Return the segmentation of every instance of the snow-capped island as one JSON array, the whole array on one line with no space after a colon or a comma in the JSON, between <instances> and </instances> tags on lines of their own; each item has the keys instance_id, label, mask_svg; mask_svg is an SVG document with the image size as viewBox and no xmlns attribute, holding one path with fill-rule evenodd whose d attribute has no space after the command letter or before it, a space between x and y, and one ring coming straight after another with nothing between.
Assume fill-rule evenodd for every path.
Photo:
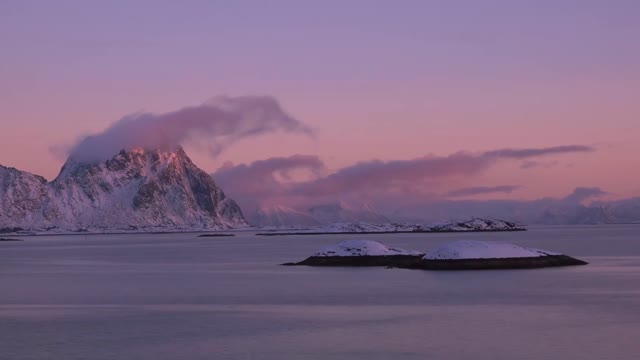
<instances>
[{"instance_id":1,"label":"snow-capped island","mask_svg":"<svg viewBox=\"0 0 640 360\"><path fill-rule=\"evenodd\" d=\"M323 248L310 257L298 263L288 263L283 265L336 266L379 266L429 270L468 270L534 268L579 265L586 265L586 262L558 253L542 250L522 247L508 243L477 241L457 241L446 244L424 254L420 252L388 247L380 242L369 240L344 240L336 244Z\"/></svg>"},{"instance_id":2,"label":"snow-capped island","mask_svg":"<svg viewBox=\"0 0 640 360\"><path fill-rule=\"evenodd\" d=\"M321 249L310 257L298 263L287 263L283 265L336 266L403 266L407 267L421 259L425 254L417 251L409 251L398 248L391 248L377 241L359 239L357 240L343 240L334 245L328 246Z\"/></svg>"},{"instance_id":3,"label":"snow-capped island","mask_svg":"<svg viewBox=\"0 0 640 360\"><path fill-rule=\"evenodd\" d=\"M427 253L424 258L430 260L453 259L478 259L501 258L515 258L538 257L552 255L562 255L557 253L530 248L521 247L513 244L496 242L462 240L445 244Z\"/></svg>"},{"instance_id":4,"label":"snow-capped island","mask_svg":"<svg viewBox=\"0 0 640 360\"><path fill-rule=\"evenodd\" d=\"M497 269L530 268L578 265L586 265L584 261L559 253L531 248L527 248L507 243L483 241L467 241L452 242L439 247L427 253L418 264L418 268L428 270L455 270L478 269Z\"/></svg>"},{"instance_id":5,"label":"snow-capped island","mask_svg":"<svg viewBox=\"0 0 640 360\"><path fill-rule=\"evenodd\" d=\"M256 235L269 236L307 235L346 234L372 234L395 233L432 233L455 232L489 232L512 231L524 231L527 229L515 223L503 220L475 218L467 221L453 222L449 222L427 225L423 225L403 223L393 223L375 224L363 222L351 223L337 223L306 229L284 230L276 230L259 233Z\"/></svg>"}]
</instances>

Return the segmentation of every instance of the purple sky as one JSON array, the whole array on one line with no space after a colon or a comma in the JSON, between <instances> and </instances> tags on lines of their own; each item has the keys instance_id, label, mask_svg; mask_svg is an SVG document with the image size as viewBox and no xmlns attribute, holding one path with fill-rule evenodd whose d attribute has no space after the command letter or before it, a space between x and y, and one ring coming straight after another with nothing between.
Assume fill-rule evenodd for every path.
<instances>
[{"instance_id":1,"label":"purple sky","mask_svg":"<svg viewBox=\"0 0 640 360\"><path fill-rule=\"evenodd\" d=\"M521 160L510 158L451 182L439 191L506 189L510 191L475 191L479 196L517 199L566 195L578 186L599 187L618 197L640 195L640 44L640 1L155 1L24 1L0 0L0 163L54 178L64 160L56 150L68 148L84 136L101 131L128 114L141 111L163 113L201 104L214 96L272 95L290 115L315 131L312 137L284 131L238 140L214 157L201 142L183 144L196 163L211 173L228 160L236 165L265 159L303 154L320 158L329 174L359 168L354 164L378 159L384 163L410 162L430 156L446 158L463 150L475 157L500 149L537 149L573 145L587 146L595 151L559 153Z\"/></svg>"}]
</instances>

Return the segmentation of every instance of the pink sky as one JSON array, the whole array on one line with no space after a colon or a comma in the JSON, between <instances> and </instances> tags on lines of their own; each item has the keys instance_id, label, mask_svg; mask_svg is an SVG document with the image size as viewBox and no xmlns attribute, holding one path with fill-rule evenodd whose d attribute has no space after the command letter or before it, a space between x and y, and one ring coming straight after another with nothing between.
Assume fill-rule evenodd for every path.
<instances>
[{"instance_id":1,"label":"pink sky","mask_svg":"<svg viewBox=\"0 0 640 360\"><path fill-rule=\"evenodd\" d=\"M82 136L100 131L127 114L142 110L161 113L199 104L216 95L274 95L288 112L317 131L315 138L292 134L267 135L237 142L217 157L186 144L187 151L199 166L212 172L228 160L236 164L278 156L301 154L317 155L333 171L360 161L416 159L430 154L444 156L461 151L481 152L504 148L541 148L562 145L584 145L597 148L595 152L557 155L536 159L542 165L522 170L520 162L504 162L454 187L518 185L512 194L492 195L504 198L530 198L565 195L578 186L597 186L619 197L640 196L640 101L640 45L639 4L629 1L586 1L578 3L558 1L496 1L398 2L333 1L303 5L295 1L277 1L268 6L257 1L158 4L144 1L87 4L80 1L46 2L4 1L0 5L0 164L26 170L53 179L64 161L50 152L51 147L72 144Z\"/></svg>"}]
</instances>

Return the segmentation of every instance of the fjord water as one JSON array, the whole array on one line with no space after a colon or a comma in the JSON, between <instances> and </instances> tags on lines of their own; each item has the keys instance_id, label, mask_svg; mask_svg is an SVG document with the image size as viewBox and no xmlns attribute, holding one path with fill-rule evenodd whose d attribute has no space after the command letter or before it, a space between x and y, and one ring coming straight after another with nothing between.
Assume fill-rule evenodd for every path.
<instances>
[{"instance_id":1,"label":"fjord water","mask_svg":"<svg viewBox=\"0 0 640 360\"><path fill-rule=\"evenodd\" d=\"M457 234L343 235L261 237L243 231L226 238L200 238L193 234L161 234L22 237L23 242L0 242L0 359L22 360L41 359L368 359L634 359L640 350L640 225L535 227L526 232ZM448 241L467 239L507 241L519 245L561 252L591 262L586 266L524 270L464 271L433 272L403 269L282 267L279 263L302 260L321 247L348 238L368 238L406 249L427 250Z\"/></svg>"}]
</instances>

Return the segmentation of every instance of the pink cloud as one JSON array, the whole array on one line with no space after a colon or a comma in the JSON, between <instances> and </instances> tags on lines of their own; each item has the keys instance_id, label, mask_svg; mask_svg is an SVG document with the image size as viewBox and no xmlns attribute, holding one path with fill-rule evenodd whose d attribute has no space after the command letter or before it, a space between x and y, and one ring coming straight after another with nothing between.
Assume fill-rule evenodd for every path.
<instances>
[{"instance_id":1,"label":"pink cloud","mask_svg":"<svg viewBox=\"0 0 640 360\"><path fill-rule=\"evenodd\" d=\"M489 157L523 159L548 155L554 155L568 153L593 152L595 148L583 145L564 145L560 146L541 148L515 149L502 149L486 152L482 155Z\"/></svg>"},{"instance_id":2,"label":"pink cloud","mask_svg":"<svg viewBox=\"0 0 640 360\"><path fill-rule=\"evenodd\" d=\"M70 156L79 161L94 161L107 159L124 149L130 149L136 147L155 149L173 148L195 140L205 143L212 155L217 155L229 145L242 139L279 131L313 135L313 130L285 112L274 98L266 96L245 96L243 97L217 97L198 106L186 107L179 110L162 114L140 113L126 116L113 124L103 132L85 137L70 149ZM59 153L62 147L52 147L52 151Z\"/></svg>"},{"instance_id":3,"label":"pink cloud","mask_svg":"<svg viewBox=\"0 0 640 360\"><path fill-rule=\"evenodd\" d=\"M450 191L446 194L449 197L461 197L479 195L501 193L511 193L520 187L519 186L511 185L502 185L498 186L488 187L482 186L470 187L466 188L458 189Z\"/></svg>"},{"instance_id":4,"label":"pink cloud","mask_svg":"<svg viewBox=\"0 0 640 360\"><path fill-rule=\"evenodd\" d=\"M233 197L243 204L250 203L254 206L267 201L279 201L287 204L310 204L355 198L365 201L384 202L407 202L426 201L435 197L450 196L462 196L500 192L507 193L515 189L516 185L506 185L494 187L471 187L443 194L439 194L445 184L454 179L471 182L473 177L486 171L500 161L519 160L568 153L594 151L590 147L574 145L546 148L514 149L505 149L490 151L478 154L460 152L447 156L428 156L409 160L375 161L361 162L338 170L326 176L321 176L325 164L318 157L297 155L285 158L274 158L254 162L248 165L225 166L213 174L214 179ZM285 173L296 169L305 169L313 172L315 176L310 180L299 182L282 182L277 178L276 173Z\"/></svg>"}]
</instances>

